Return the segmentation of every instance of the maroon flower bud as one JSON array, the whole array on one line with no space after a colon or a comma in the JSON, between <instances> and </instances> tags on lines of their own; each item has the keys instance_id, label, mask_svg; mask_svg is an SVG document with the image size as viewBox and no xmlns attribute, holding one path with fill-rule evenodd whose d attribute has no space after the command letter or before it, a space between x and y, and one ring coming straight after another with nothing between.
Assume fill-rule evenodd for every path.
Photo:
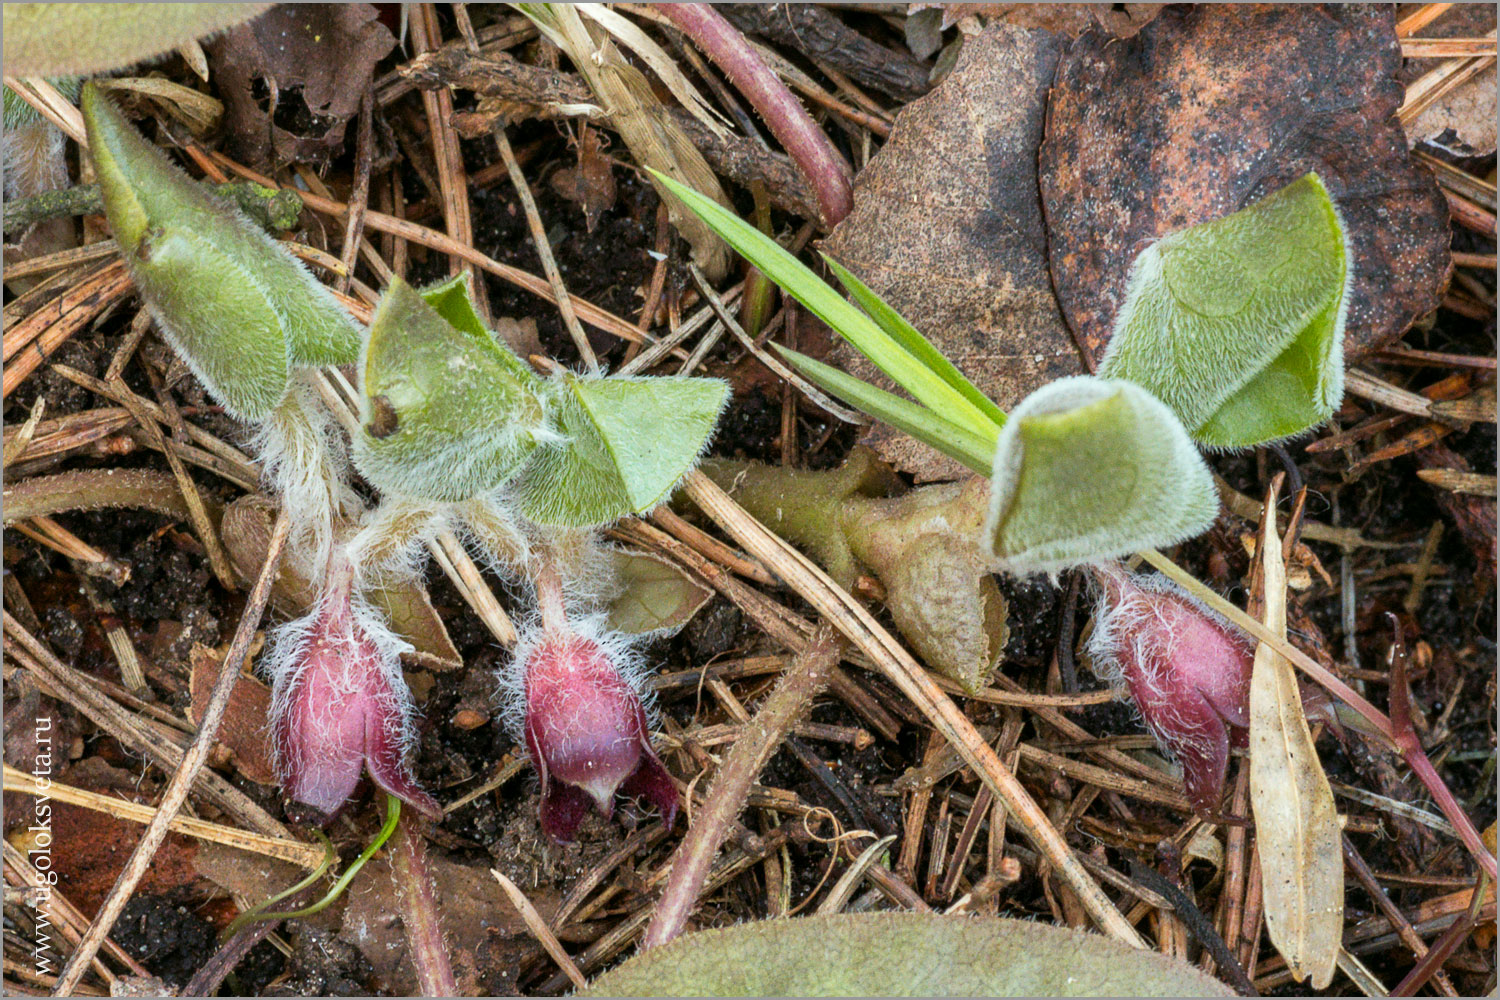
<instances>
[{"instance_id":1,"label":"maroon flower bud","mask_svg":"<svg viewBox=\"0 0 1500 1000\"><path fill-rule=\"evenodd\" d=\"M1124 680L1147 726L1160 745L1180 762L1188 798L1201 816L1217 813L1228 763L1231 735L1238 747L1245 744L1254 644L1235 627L1163 576L1135 576L1111 564L1094 571L1100 594L1088 650L1095 672L1107 680Z\"/></svg>"},{"instance_id":2,"label":"maroon flower bud","mask_svg":"<svg viewBox=\"0 0 1500 1000\"><path fill-rule=\"evenodd\" d=\"M638 669L624 648L609 640L591 638L572 626L542 629L519 649L505 685L525 708L513 712L541 783L540 821L543 831L555 840L569 842L592 804L606 817L612 815L615 793L645 797L657 806L670 828L677 808L677 792L673 781L651 746Z\"/></svg>"},{"instance_id":3,"label":"maroon flower bud","mask_svg":"<svg viewBox=\"0 0 1500 1000\"><path fill-rule=\"evenodd\" d=\"M418 786L404 758L411 741L411 696L400 671L399 656L403 644L374 611L353 597L353 567L336 552L325 589L316 608L306 617L279 627L268 660L273 678L272 731L278 776L289 799L312 808L323 823L335 816L355 789L366 768L377 786L436 820L443 816L440 806Z\"/></svg>"}]
</instances>

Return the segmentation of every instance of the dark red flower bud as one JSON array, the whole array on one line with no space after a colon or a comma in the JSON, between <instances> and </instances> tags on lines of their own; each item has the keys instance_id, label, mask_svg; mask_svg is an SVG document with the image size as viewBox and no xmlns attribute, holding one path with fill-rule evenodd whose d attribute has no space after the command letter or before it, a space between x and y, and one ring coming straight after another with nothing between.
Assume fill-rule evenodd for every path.
<instances>
[{"instance_id":1,"label":"dark red flower bud","mask_svg":"<svg viewBox=\"0 0 1500 1000\"><path fill-rule=\"evenodd\" d=\"M1088 650L1095 672L1108 680L1124 680L1148 728L1162 747L1180 762L1188 796L1198 814L1206 816L1217 813L1228 763L1231 737L1243 747L1249 722L1248 704L1255 645L1247 636L1163 576L1134 576L1111 564L1095 570L1100 595Z\"/></svg>"},{"instance_id":2,"label":"dark red flower bud","mask_svg":"<svg viewBox=\"0 0 1500 1000\"><path fill-rule=\"evenodd\" d=\"M419 787L404 758L411 741L411 696L400 671L399 658L402 644L373 610L356 602L352 593L353 572L347 562L335 555L327 586L312 614L280 628L269 657L273 679L272 731L278 773L289 800L314 808L322 821L333 818L354 791L365 769L378 786L436 820L442 817L441 807Z\"/></svg>"},{"instance_id":3,"label":"dark red flower bud","mask_svg":"<svg viewBox=\"0 0 1500 1000\"><path fill-rule=\"evenodd\" d=\"M606 817L612 815L615 794L644 797L657 806L669 827L674 821L678 798L675 784L650 745L646 713L636 671L625 650L569 629L544 630L518 650L509 687L525 701L520 720L524 740L541 782L541 827L554 840L569 842L592 804Z\"/></svg>"}]
</instances>

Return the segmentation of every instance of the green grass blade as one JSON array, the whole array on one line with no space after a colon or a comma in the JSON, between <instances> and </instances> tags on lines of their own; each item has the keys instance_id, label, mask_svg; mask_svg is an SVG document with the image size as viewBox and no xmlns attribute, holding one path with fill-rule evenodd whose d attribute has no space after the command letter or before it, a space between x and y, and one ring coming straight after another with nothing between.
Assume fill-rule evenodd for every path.
<instances>
[{"instance_id":1,"label":"green grass blade","mask_svg":"<svg viewBox=\"0 0 1500 1000\"><path fill-rule=\"evenodd\" d=\"M994 434L982 436L946 420L920 405L881 389L840 370L778 345L778 350L805 378L864 412L927 444L982 475L990 475L995 442Z\"/></svg>"},{"instance_id":2,"label":"green grass blade","mask_svg":"<svg viewBox=\"0 0 1500 1000\"><path fill-rule=\"evenodd\" d=\"M965 397L988 416L997 428L1004 423L1006 416L1003 410L968 380L949 359L882 298L834 259L825 253L822 258L861 308L897 343Z\"/></svg>"},{"instance_id":3,"label":"green grass blade","mask_svg":"<svg viewBox=\"0 0 1500 1000\"><path fill-rule=\"evenodd\" d=\"M715 233L866 356L875 365L932 411L944 414L947 421L969 429L975 435L987 434L994 428L990 415L925 365L893 339L872 320L770 238L711 199L652 170L654 176L696 213Z\"/></svg>"}]
</instances>

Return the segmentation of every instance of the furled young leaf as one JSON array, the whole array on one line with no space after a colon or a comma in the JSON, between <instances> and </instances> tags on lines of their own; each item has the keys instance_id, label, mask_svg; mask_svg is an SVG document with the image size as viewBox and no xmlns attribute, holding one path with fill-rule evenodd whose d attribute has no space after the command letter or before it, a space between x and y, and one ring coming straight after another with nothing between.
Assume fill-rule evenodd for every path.
<instances>
[{"instance_id":1,"label":"furled young leaf","mask_svg":"<svg viewBox=\"0 0 1500 1000\"><path fill-rule=\"evenodd\" d=\"M239 417L261 419L283 396L290 366L349 363L356 359L360 332L336 300L304 267L241 213L208 193L137 132L94 82L82 88L82 110L108 219L131 274L171 342L215 397Z\"/></svg>"},{"instance_id":2,"label":"furled young leaf","mask_svg":"<svg viewBox=\"0 0 1500 1000\"><path fill-rule=\"evenodd\" d=\"M662 182L676 194L727 243L853 345L925 406L979 438L993 440L997 425L986 408L980 406L950 381L950 376L931 367L930 356L913 353L912 348L885 331L876 321L852 305L777 243L731 211L684 186L658 175Z\"/></svg>"},{"instance_id":3,"label":"furled young leaf","mask_svg":"<svg viewBox=\"0 0 1500 1000\"><path fill-rule=\"evenodd\" d=\"M910 913L865 913L751 922L689 934L661 947L639 954L594 981L579 996L1233 996L1232 991L1190 965L1147 950L1134 949L1098 934L1017 919L969 918Z\"/></svg>"},{"instance_id":4,"label":"furled young leaf","mask_svg":"<svg viewBox=\"0 0 1500 1000\"><path fill-rule=\"evenodd\" d=\"M674 633L688 623L713 597L713 591L694 580L671 562L644 552L616 550L610 553L619 590L609 602L607 617L610 628L628 635L657 635Z\"/></svg>"},{"instance_id":5,"label":"furled young leaf","mask_svg":"<svg viewBox=\"0 0 1500 1000\"><path fill-rule=\"evenodd\" d=\"M1344 234L1339 216L1319 176L1311 173L1232 215L1173 233L1149 245L1136 259L1124 304L1099 372L1103 377L1129 379L1147 388L1175 411L1194 438L1212 447L1245 447L1298 434L1328 419L1343 394L1343 333L1348 268Z\"/></svg>"},{"instance_id":6,"label":"furled young leaf","mask_svg":"<svg viewBox=\"0 0 1500 1000\"><path fill-rule=\"evenodd\" d=\"M456 327L399 277L393 281L373 316L360 361L361 429L355 439L354 460L361 473L383 492L455 502L501 486L522 467L548 432L543 382L478 324L468 322L448 286L440 286L436 297L450 315L457 316L465 325Z\"/></svg>"},{"instance_id":7,"label":"furled young leaf","mask_svg":"<svg viewBox=\"0 0 1500 1000\"><path fill-rule=\"evenodd\" d=\"M873 574L885 588L885 602L899 631L931 669L973 690L987 683L1008 638L1007 605L993 578L995 559L980 541L988 506L988 482L982 478L925 486L897 496L887 496L901 485L891 468L861 446L836 470L803 470L724 460L707 461L702 469L762 523L810 553L842 587L852 587L860 574Z\"/></svg>"},{"instance_id":8,"label":"furled young leaf","mask_svg":"<svg viewBox=\"0 0 1500 1000\"><path fill-rule=\"evenodd\" d=\"M1300 698L1293 666L1269 645L1261 642L1256 650L1249 697L1250 801L1255 820L1267 930L1297 981L1310 976L1315 989L1324 989L1330 983L1342 942L1344 895L1341 826L1331 788L1321 765ZM1278 636L1286 635L1286 589L1282 547L1273 518L1268 518L1260 540L1265 590L1265 625Z\"/></svg>"},{"instance_id":9,"label":"furled young leaf","mask_svg":"<svg viewBox=\"0 0 1500 1000\"><path fill-rule=\"evenodd\" d=\"M5 37L4 72L9 75L26 76L71 74L92 75L127 66L167 52L176 47L251 19L274 5L267 3L5 3L3 10L3 33Z\"/></svg>"},{"instance_id":10,"label":"furled young leaf","mask_svg":"<svg viewBox=\"0 0 1500 1000\"><path fill-rule=\"evenodd\" d=\"M574 527L599 525L655 507L698 461L728 399L728 386L720 380L700 378L588 378L565 374L551 384L558 428L566 440L540 450L518 481L517 493L523 515L538 523Z\"/></svg>"},{"instance_id":11,"label":"furled young leaf","mask_svg":"<svg viewBox=\"0 0 1500 1000\"><path fill-rule=\"evenodd\" d=\"M1125 555L1138 549L1169 545L1207 530L1220 506L1211 474L1174 413L1147 391L1128 381L1080 376L1058 380L1029 395L1012 413L1000 435L994 459L990 513L984 534L1005 568L1014 573L1056 572L1074 565Z\"/></svg>"}]
</instances>

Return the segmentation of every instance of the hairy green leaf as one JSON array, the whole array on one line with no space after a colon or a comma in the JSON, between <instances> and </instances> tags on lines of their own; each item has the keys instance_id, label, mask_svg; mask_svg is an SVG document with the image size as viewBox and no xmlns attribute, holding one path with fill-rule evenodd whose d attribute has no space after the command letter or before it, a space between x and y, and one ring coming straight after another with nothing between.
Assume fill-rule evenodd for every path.
<instances>
[{"instance_id":1,"label":"hairy green leaf","mask_svg":"<svg viewBox=\"0 0 1500 1000\"><path fill-rule=\"evenodd\" d=\"M8 3L3 5L3 33L5 37L4 73L15 76L92 75L131 65L171 51L181 45L247 21L274 5L267 3Z\"/></svg>"},{"instance_id":2,"label":"hairy green leaf","mask_svg":"<svg viewBox=\"0 0 1500 1000\"><path fill-rule=\"evenodd\" d=\"M924 405L977 436L993 438L996 424L986 407L981 407L905 344L888 333L876 321L851 304L772 239L713 200L669 179L656 175L734 249L847 340Z\"/></svg>"},{"instance_id":3,"label":"hairy green leaf","mask_svg":"<svg viewBox=\"0 0 1500 1000\"><path fill-rule=\"evenodd\" d=\"M1018 574L1059 571L1074 565L1122 556L1140 549L1170 545L1208 529L1220 507L1212 476L1181 423L1168 407L1141 387L1126 381L1080 376L1053 381L1024 399L1001 432L993 464L991 506L984 533L1005 569Z\"/></svg>"},{"instance_id":4,"label":"hairy green leaf","mask_svg":"<svg viewBox=\"0 0 1500 1000\"><path fill-rule=\"evenodd\" d=\"M1134 949L1098 934L1022 920L905 913L867 913L759 921L694 933L634 957L595 981L579 996L1232 996L1230 989L1191 966L1150 951Z\"/></svg>"},{"instance_id":5,"label":"hairy green leaf","mask_svg":"<svg viewBox=\"0 0 1500 1000\"><path fill-rule=\"evenodd\" d=\"M133 128L96 83L88 83L82 90L82 111L108 220L132 275L170 341L215 397L236 415L251 420L262 419L283 395L291 366L352 363L357 356L360 331L329 291L281 246L235 208L208 193Z\"/></svg>"},{"instance_id":6,"label":"hairy green leaf","mask_svg":"<svg viewBox=\"0 0 1500 1000\"><path fill-rule=\"evenodd\" d=\"M1348 271L1344 233L1340 218L1320 178L1311 173L1236 213L1168 235L1143 250L1134 264L1126 298L1099 373L1104 377L1129 379L1147 388L1175 411L1196 439L1210 447L1246 447L1299 434L1328 419L1343 395L1343 333Z\"/></svg>"},{"instance_id":7,"label":"hairy green leaf","mask_svg":"<svg viewBox=\"0 0 1500 1000\"><path fill-rule=\"evenodd\" d=\"M375 311L360 360L361 428L355 438L354 461L362 474L384 492L443 501L460 501L501 486L521 468L548 434L544 383L481 327L467 322L453 304L451 290L441 286L437 297L452 316L457 311L465 327L452 324L403 280L395 278Z\"/></svg>"},{"instance_id":8,"label":"hairy green leaf","mask_svg":"<svg viewBox=\"0 0 1500 1000\"><path fill-rule=\"evenodd\" d=\"M994 431L984 434L977 433L969 427L952 423L928 409L800 353L778 345L777 349L807 379L866 413L884 421L980 473L988 472L994 448Z\"/></svg>"},{"instance_id":9,"label":"hairy green leaf","mask_svg":"<svg viewBox=\"0 0 1500 1000\"><path fill-rule=\"evenodd\" d=\"M657 505L698 461L728 399L728 385L719 380L699 378L596 378L565 374L552 383L557 424L565 440L541 450L518 482L517 492L523 515L538 523L572 527L603 525L627 514L644 512Z\"/></svg>"}]
</instances>

